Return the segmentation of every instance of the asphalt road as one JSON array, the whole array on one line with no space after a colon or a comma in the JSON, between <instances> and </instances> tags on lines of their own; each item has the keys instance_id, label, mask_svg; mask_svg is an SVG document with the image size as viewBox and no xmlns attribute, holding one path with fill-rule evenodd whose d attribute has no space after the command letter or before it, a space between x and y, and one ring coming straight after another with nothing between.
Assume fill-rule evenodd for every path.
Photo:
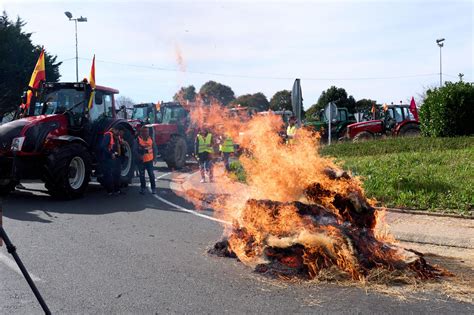
<instances>
[{"instance_id":1,"label":"asphalt road","mask_svg":"<svg viewBox=\"0 0 474 315\"><path fill-rule=\"evenodd\" d=\"M85 198L69 202L53 200L41 191L45 189L41 183L26 184L28 190L17 191L5 201L3 224L28 269L35 277L37 286L54 314L77 313L295 313L344 313L369 314L373 313L420 314L473 313L472 305L451 300L445 296L432 293L420 293L405 301L389 296L355 287L344 287L333 284L287 283L265 278L235 260L208 256L206 250L222 236L222 228L218 223L183 211L148 194L144 196L139 195L137 186L131 186L125 196L108 197L100 186L92 184ZM4 247L0 247L0 314L23 314L42 313L26 282L11 266L12 261ZM194 209L170 190L171 177L161 164L155 174L162 176L158 182L159 197L188 209ZM202 213L213 216L209 210Z\"/></svg>"}]
</instances>

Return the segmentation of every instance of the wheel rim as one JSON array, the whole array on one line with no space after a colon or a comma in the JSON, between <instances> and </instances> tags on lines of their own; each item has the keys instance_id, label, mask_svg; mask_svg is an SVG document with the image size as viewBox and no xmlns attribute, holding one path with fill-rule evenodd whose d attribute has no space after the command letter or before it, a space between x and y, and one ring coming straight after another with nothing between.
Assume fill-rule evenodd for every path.
<instances>
[{"instance_id":1,"label":"wheel rim","mask_svg":"<svg viewBox=\"0 0 474 315\"><path fill-rule=\"evenodd\" d=\"M130 171L132 162L132 153L131 148L128 142L126 141L123 142L123 147L124 151L123 153L125 158L121 166L121 176L125 177L126 176L127 176Z\"/></svg>"},{"instance_id":2,"label":"wheel rim","mask_svg":"<svg viewBox=\"0 0 474 315\"><path fill-rule=\"evenodd\" d=\"M69 167L69 184L71 188L76 190L80 188L82 185L84 181L85 177L85 164L82 158L75 156L71 161Z\"/></svg>"}]
</instances>

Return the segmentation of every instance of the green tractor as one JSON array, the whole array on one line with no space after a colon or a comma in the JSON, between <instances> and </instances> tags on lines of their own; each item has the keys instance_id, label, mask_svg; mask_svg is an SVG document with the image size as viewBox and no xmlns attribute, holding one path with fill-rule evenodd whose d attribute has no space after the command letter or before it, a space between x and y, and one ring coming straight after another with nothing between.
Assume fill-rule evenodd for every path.
<instances>
[{"instance_id":1,"label":"green tractor","mask_svg":"<svg viewBox=\"0 0 474 315\"><path fill-rule=\"evenodd\" d=\"M347 108L337 108L337 115L332 119L331 126L331 134L333 139L343 140L346 136L347 126L357 122L356 118L353 114L349 112ZM317 119L311 119L307 120L304 124L305 127L320 133L322 142L328 142L328 119L325 114L323 109L317 115Z\"/></svg>"}]
</instances>

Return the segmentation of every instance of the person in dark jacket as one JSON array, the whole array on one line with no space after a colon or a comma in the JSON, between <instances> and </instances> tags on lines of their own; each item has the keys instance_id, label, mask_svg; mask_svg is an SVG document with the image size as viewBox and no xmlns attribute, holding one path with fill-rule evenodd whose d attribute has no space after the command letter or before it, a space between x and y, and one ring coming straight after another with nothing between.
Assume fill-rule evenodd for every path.
<instances>
[{"instance_id":1,"label":"person in dark jacket","mask_svg":"<svg viewBox=\"0 0 474 315\"><path fill-rule=\"evenodd\" d=\"M120 180L122 148L122 140L120 136L120 132L117 128L113 127L105 133L102 143L103 153L102 159L104 180L104 184L106 188L108 195L116 194L117 195L121 194L120 185Z\"/></svg>"}]
</instances>

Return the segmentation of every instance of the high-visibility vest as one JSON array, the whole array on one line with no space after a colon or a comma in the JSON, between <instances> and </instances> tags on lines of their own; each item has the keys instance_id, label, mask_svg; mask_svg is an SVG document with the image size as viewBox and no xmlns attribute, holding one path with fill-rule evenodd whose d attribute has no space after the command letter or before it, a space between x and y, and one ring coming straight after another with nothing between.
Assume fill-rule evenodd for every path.
<instances>
[{"instance_id":1,"label":"high-visibility vest","mask_svg":"<svg viewBox=\"0 0 474 315\"><path fill-rule=\"evenodd\" d=\"M114 138L114 136L112 132L111 131L107 131L105 134L105 135L109 135L110 139L107 147L109 152L111 152L115 143Z\"/></svg>"},{"instance_id":2,"label":"high-visibility vest","mask_svg":"<svg viewBox=\"0 0 474 315\"><path fill-rule=\"evenodd\" d=\"M207 152L209 153L213 153L213 149L211 145L212 138L212 134L210 133L208 133L205 138L200 134L197 135L198 141L198 154L201 153Z\"/></svg>"},{"instance_id":3,"label":"high-visibility vest","mask_svg":"<svg viewBox=\"0 0 474 315\"><path fill-rule=\"evenodd\" d=\"M288 125L286 133L288 138L287 140L287 144L293 144L294 142L294 138L297 129L295 124L294 126Z\"/></svg>"},{"instance_id":4,"label":"high-visibility vest","mask_svg":"<svg viewBox=\"0 0 474 315\"><path fill-rule=\"evenodd\" d=\"M153 142L150 136L147 140L145 140L140 137L138 137L139 145L143 148L145 149L145 153L143 154L142 161L144 162L148 162L153 160Z\"/></svg>"},{"instance_id":5,"label":"high-visibility vest","mask_svg":"<svg viewBox=\"0 0 474 315\"><path fill-rule=\"evenodd\" d=\"M223 144L220 145L220 151L226 153L230 153L234 152L234 144L232 138L228 137L226 137L226 138L223 143Z\"/></svg>"}]
</instances>

